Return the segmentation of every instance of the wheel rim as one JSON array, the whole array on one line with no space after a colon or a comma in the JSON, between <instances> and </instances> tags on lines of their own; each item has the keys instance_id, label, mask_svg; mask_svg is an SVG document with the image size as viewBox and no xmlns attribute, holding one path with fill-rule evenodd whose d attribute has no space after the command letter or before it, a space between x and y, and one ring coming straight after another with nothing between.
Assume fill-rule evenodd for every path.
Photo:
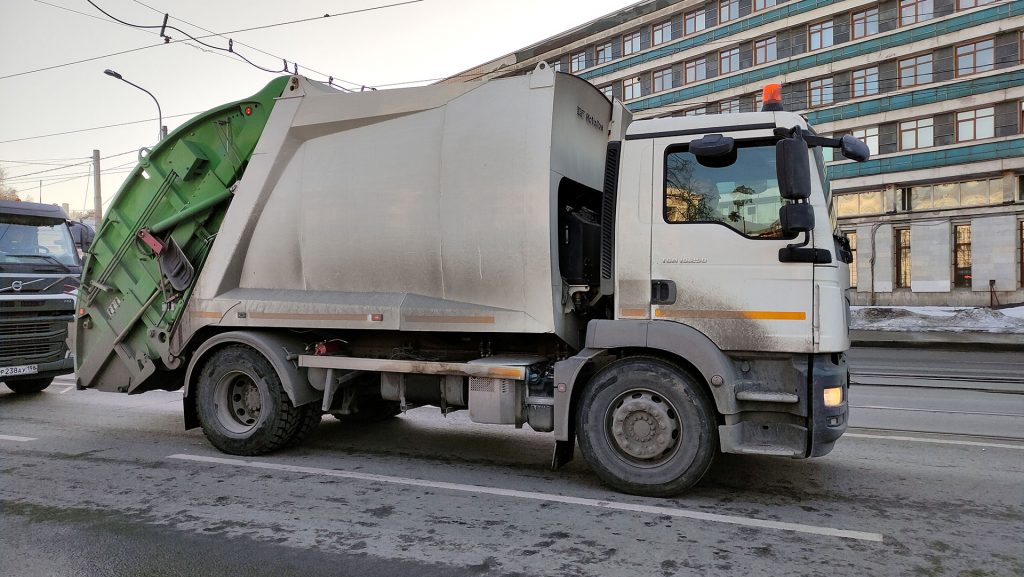
<instances>
[{"instance_id":1,"label":"wheel rim","mask_svg":"<svg viewBox=\"0 0 1024 577\"><path fill-rule=\"evenodd\" d=\"M262 412L263 396L261 389L251 375L240 371L232 371L225 374L218 382L214 390L218 420L223 427L234 434L244 434L253 430L259 423Z\"/></svg>"},{"instance_id":2,"label":"wheel rim","mask_svg":"<svg viewBox=\"0 0 1024 577\"><path fill-rule=\"evenodd\" d=\"M636 389L622 394L611 404L607 414L606 424L612 446L616 449L620 456L632 464L643 467L656 467L671 459L680 446L682 429L677 410L668 400L652 391L644 389Z\"/></svg>"}]
</instances>

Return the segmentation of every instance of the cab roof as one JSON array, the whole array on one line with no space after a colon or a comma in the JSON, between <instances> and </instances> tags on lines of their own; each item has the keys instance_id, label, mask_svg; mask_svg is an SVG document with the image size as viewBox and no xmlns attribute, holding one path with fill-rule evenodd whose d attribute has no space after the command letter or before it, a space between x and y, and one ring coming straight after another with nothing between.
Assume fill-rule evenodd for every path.
<instances>
[{"instance_id":1,"label":"cab roof","mask_svg":"<svg viewBox=\"0 0 1024 577\"><path fill-rule=\"evenodd\" d=\"M10 215L20 217L30 217L63 222L67 220L68 216L60 206L48 204L19 201L0 201L0 215Z\"/></svg>"}]
</instances>

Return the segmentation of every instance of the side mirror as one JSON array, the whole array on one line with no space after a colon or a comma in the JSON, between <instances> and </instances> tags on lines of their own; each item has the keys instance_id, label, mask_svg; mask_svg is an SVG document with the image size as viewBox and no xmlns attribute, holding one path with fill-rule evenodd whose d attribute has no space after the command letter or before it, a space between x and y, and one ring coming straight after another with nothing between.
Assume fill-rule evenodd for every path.
<instances>
[{"instance_id":1,"label":"side mirror","mask_svg":"<svg viewBox=\"0 0 1024 577\"><path fill-rule=\"evenodd\" d=\"M812 231L815 225L815 221L812 206L807 203L790 203L782 206L779 211L780 223L784 235L788 236Z\"/></svg>"},{"instance_id":2,"label":"side mirror","mask_svg":"<svg viewBox=\"0 0 1024 577\"><path fill-rule=\"evenodd\" d=\"M860 162L864 162L870 158L870 151L867 145L852 135L843 135L840 141L841 154L848 159Z\"/></svg>"},{"instance_id":3,"label":"side mirror","mask_svg":"<svg viewBox=\"0 0 1024 577\"><path fill-rule=\"evenodd\" d=\"M730 137L725 137L720 134L708 134L699 139L689 142L688 151L692 153L700 164L709 167L724 167L732 164L736 161L735 140Z\"/></svg>"},{"instance_id":4,"label":"side mirror","mask_svg":"<svg viewBox=\"0 0 1024 577\"><path fill-rule=\"evenodd\" d=\"M807 145L801 138L785 138L776 143L776 160L780 191L782 198L789 200L801 200L809 198L811 194L810 165Z\"/></svg>"}]
</instances>

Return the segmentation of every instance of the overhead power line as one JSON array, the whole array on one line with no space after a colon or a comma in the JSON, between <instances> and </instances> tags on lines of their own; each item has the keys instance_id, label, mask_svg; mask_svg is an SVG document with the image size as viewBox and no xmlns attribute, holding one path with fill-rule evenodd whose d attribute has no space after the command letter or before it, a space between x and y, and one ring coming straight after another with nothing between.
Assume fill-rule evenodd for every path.
<instances>
[{"instance_id":1,"label":"overhead power line","mask_svg":"<svg viewBox=\"0 0 1024 577\"><path fill-rule=\"evenodd\" d=\"M300 23L368 12L418 3L425 0L410 0L331 14L276 23L205 35L194 36L176 27L168 25L143 25L130 23L117 18L104 10L91 0L86 0L95 8L112 20L126 26L147 31L160 28L159 35L165 39L161 44L149 45L69 62L1 76L0 80L41 72L153 48L165 44L194 42L211 49L231 54L259 69L274 73L298 73L300 65L296 62L282 58L282 68L276 70L257 65L234 49L232 40L228 38L228 47L226 48L201 41L206 38L219 37L227 38L227 35L253 31ZM328 78L328 83L346 90L350 89L332 83L336 80L358 87L363 85L350 81L339 79L327 74L303 67L301 68ZM173 30L187 37L187 39L173 39L166 35L166 30ZM45 5L54 5L36 0ZM68 11L84 14L73 10ZM289 71L289 64L293 66Z\"/></svg>"}]
</instances>

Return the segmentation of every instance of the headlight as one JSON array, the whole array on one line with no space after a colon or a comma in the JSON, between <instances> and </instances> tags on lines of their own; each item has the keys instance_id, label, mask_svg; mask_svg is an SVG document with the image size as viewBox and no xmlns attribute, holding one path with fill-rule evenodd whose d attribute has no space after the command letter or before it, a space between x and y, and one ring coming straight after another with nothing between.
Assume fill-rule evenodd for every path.
<instances>
[{"instance_id":1,"label":"headlight","mask_svg":"<svg viewBox=\"0 0 1024 577\"><path fill-rule=\"evenodd\" d=\"M826 407L836 407L841 405L843 400L842 387L824 388L824 403Z\"/></svg>"}]
</instances>

